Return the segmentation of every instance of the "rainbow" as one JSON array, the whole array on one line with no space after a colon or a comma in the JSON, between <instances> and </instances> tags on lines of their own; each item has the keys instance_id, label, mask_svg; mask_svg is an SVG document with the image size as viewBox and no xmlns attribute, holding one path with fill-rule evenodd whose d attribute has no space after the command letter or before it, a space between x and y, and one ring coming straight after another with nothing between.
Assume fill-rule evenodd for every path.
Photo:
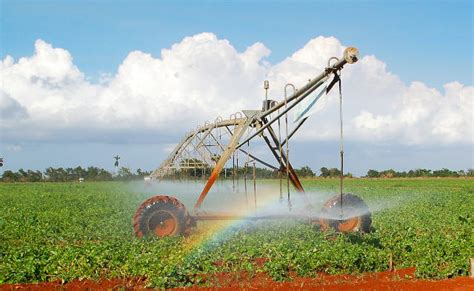
<instances>
[{"instance_id":1,"label":"rainbow","mask_svg":"<svg viewBox=\"0 0 474 291\"><path fill-rule=\"evenodd\" d=\"M248 204L244 203L234 203L232 207L227 211L230 213L238 213L242 215L242 219L226 220L217 220L201 222L197 229L200 229L194 232L189 236L184 239L185 250L190 253L203 247L207 248L215 242L225 241L229 234L229 229L238 228L245 224L248 220L257 215L269 215L278 213L281 214L290 213L287 207L286 195L284 194L284 199L280 203L279 194L279 188L275 189L275 185L265 185L263 188L257 191L257 206L256 208L254 202L253 189L248 194ZM297 201L299 206L302 199L291 198ZM237 192L233 194L244 196L244 193ZM212 193L209 195L217 195L220 193ZM296 209L293 211L298 211L301 209ZM241 210L245 208L245 212ZM291 196L296 198L296 195Z\"/></svg>"}]
</instances>

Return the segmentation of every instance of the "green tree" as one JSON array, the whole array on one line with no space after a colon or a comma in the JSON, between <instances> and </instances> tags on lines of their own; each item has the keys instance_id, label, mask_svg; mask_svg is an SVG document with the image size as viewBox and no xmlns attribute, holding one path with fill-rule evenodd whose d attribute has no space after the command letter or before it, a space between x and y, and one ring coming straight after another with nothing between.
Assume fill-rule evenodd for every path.
<instances>
[{"instance_id":1,"label":"green tree","mask_svg":"<svg viewBox=\"0 0 474 291\"><path fill-rule=\"evenodd\" d=\"M16 182L20 180L20 176L16 173L12 171L8 170L5 170L2 176L2 181L7 182Z\"/></svg>"},{"instance_id":2,"label":"green tree","mask_svg":"<svg viewBox=\"0 0 474 291\"><path fill-rule=\"evenodd\" d=\"M43 177L43 176L41 172L37 170L37 171L28 170L27 173L27 181L32 182L38 182L42 181Z\"/></svg>"},{"instance_id":3,"label":"green tree","mask_svg":"<svg viewBox=\"0 0 474 291\"><path fill-rule=\"evenodd\" d=\"M132 173L130 169L130 168L125 167L121 167L118 172L118 175L119 179L124 180L128 180L132 179L134 175Z\"/></svg>"},{"instance_id":4,"label":"green tree","mask_svg":"<svg viewBox=\"0 0 474 291\"><path fill-rule=\"evenodd\" d=\"M298 176L303 177L314 177L315 175L311 168L308 166L303 166L302 168L295 170Z\"/></svg>"},{"instance_id":5,"label":"green tree","mask_svg":"<svg viewBox=\"0 0 474 291\"><path fill-rule=\"evenodd\" d=\"M379 176L383 178L393 178L397 176L397 172L396 172L392 169L388 169L390 170L385 170L379 173Z\"/></svg>"},{"instance_id":6,"label":"green tree","mask_svg":"<svg viewBox=\"0 0 474 291\"><path fill-rule=\"evenodd\" d=\"M380 177L380 173L377 171L373 169L369 169L366 175L366 177L372 178L376 178Z\"/></svg>"},{"instance_id":7,"label":"green tree","mask_svg":"<svg viewBox=\"0 0 474 291\"><path fill-rule=\"evenodd\" d=\"M320 170L320 177L329 177L329 169L325 167L322 167Z\"/></svg>"}]
</instances>

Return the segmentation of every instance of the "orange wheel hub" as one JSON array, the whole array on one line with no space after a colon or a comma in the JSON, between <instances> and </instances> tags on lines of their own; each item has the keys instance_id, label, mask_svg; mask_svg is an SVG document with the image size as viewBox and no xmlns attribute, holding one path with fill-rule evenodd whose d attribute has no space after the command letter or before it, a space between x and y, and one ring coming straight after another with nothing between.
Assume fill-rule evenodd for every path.
<instances>
[{"instance_id":1,"label":"orange wheel hub","mask_svg":"<svg viewBox=\"0 0 474 291\"><path fill-rule=\"evenodd\" d=\"M182 234L189 234L191 227L195 226L195 220L190 216L185 207L179 200L173 197L164 195L158 195L150 198L145 201L139 206L134 215L132 221L135 235L140 238L148 234L152 234L159 237L174 236Z\"/></svg>"},{"instance_id":2,"label":"orange wheel hub","mask_svg":"<svg viewBox=\"0 0 474 291\"><path fill-rule=\"evenodd\" d=\"M337 225L337 229L341 232L344 232L357 231L361 222L360 219L360 217L355 217L340 221Z\"/></svg>"},{"instance_id":3,"label":"orange wheel hub","mask_svg":"<svg viewBox=\"0 0 474 291\"><path fill-rule=\"evenodd\" d=\"M148 222L149 227L158 237L170 236L174 235L177 229L178 225L178 220L175 214L169 211L163 210L162 211L158 211L151 216Z\"/></svg>"},{"instance_id":4,"label":"orange wheel hub","mask_svg":"<svg viewBox=\"0 0 474 291\"><path fill-rule=\"evenodd\" d=\"M331 198L325 203L321 211L319 222L321 230L325 231L331 228L339 232L366 232L370 231L371 219L371 214L366 204L358 197L352 194L343 194L342 197L338 195Z\"/></svg>"}]
</instances>

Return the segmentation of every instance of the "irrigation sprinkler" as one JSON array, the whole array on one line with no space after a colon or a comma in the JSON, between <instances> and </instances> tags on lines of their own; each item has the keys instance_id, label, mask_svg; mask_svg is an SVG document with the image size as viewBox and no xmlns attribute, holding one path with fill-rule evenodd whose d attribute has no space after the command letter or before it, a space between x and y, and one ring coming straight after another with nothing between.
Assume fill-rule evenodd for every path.
<instances>
[{"instance_id":1,"label":"irrigation sprinkler","mask_svg":"<svg viewBox=\"0 0 474 291\"><path fill-rule=\"evenodd\" d=\"M371 213L362 199L355 195L343 192L343 161L342 96L340 72L346 64L352 64L358 62L359 54L356 48L350 47L345 50L342 58L331 58L328 62L328 66L318 75L298 90L291 83L285 86L284 99L278 102L268 98L269 81L264 81L265 99L261 110L246 110L231 115L229 119L218 118L213 122L208 122L185 135L170 154L150 176L151 180L159 180L179 172L200 169L205 174L207 169L212 169L204 187L198 197L192 210L188 211L178 199L167 195L157 195L143 202L136 211L133 220L134 231L138 238L150 233L162 237L188 233L197 221L245 219L251 220L270 219L298 218L320 226L321 230L334 229L341 232L369 231L371 223ZM311 106L325 93L327 94L336 84L339 90L340 106L340 133L341 143L340 148L341 172L339 193L328 200L320 211L300 213L292 212L291 187L303 197L308 209L314 209L305 193L302 185L290 161L289 141L305 122L308 118L304 111L291 131L289 129L288 113L319 88L322 88ZM207 212L202 211L201 207L208 194L223 170L227 176L225 165L232 160L232 177L238 176L239 153L246 158L244 174L246 202L254 200L255 208L257 203L255 164L259 163L278 172L280 180L280 202L287 200L288 212L270 215L243 215L239 213ZM262 140L276 160L276 166L252 152L250 145L258 139ZM253 187L247 187L247 172L252 172ZM250 200L247 191L253 188L253 196ZM327 86L322 86L332 77ZM254 168L250 171L246 171L249 166Z\"/></svg>"}]
</instances>

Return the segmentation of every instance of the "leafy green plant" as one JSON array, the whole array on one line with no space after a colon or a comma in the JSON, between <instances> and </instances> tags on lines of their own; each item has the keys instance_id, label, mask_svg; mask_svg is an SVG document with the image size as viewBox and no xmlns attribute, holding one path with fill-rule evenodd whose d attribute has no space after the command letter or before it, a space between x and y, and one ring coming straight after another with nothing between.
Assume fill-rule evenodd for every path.
<instances>
[{"instance_id":1,"label":"leafy green plant","mask_svg":"<svg viewBox=\"0 0 474 291\"><path fill-rule=\"evenodd\" d=\"M346 181L346 190L361 196L369 206L378 210L373 213L373 232L366 234L352 234L320 233L313 226L296 221L251 222L228 229L211 239L204 235L206 226L201 227L188 238L181 237L160 239L152 238L138 239L132 234L131 219L136 207L148 196L136 191L130 191L125 183L110 182L92 183L16 183L0 184L0 283L40 282L60 280L66 282L76 279L126 278L135 277L145 278L151 287L169 287L205 284L206 276L222 272L267 272L276 280L289 280L292 274L307 277L317 276L319 272L331 274L373 272L393 268L416 267L416 276L422 278L445 278L467 275L469 258L474 256L474 238L472 234L474 205L468 202L473 200L474 179L421 179L413 180L393 179L387 180L351 179ZM337 192L337 179L303 180L307 192ZM385 207L379 208L379 201L391 201Z\"/></svg>"}]
</instances>

